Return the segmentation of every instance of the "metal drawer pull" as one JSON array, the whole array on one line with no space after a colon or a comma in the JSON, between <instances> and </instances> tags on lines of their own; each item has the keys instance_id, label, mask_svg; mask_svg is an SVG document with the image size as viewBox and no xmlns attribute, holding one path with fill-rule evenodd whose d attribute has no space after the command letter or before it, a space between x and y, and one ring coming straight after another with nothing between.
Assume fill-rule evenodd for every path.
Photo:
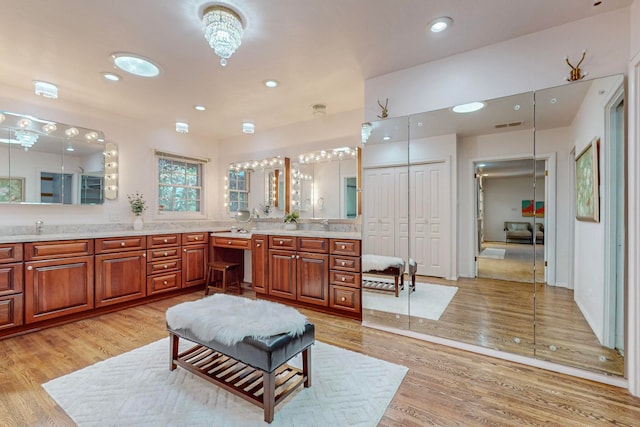
<instances>
[{"instance_id":1,"label":"metal drawer pull","mask_svg":"<svg viewBox=\"0 0 640 427\"><path fill-rule=\"evenodd\" d=\"M228 241L228 244L231 245L232 243L232 241Z\"/></svg>"},{"instance_id":2,"label":"metal drawer pull","mask_svg":"<svg viewBox=\"0 0 640 427\"><path fill-rule=\"evenodd\" d=\"M282 245L283 243L282 239L281 241L280 239L279 244Z\"/></svg>"},{"instance_id":3,"label":"metal drawer pull","mask_svg":"<svg viewBox=\"0 0 640 427\"><path fill-rule=\"evenodd\" d=\"M168 256L168 252L164 252L164 255L165 257Z\"/></svg>"},{"instance_id":4,"label":"metal drawer pull","mask_svg":"<svg viewBox=\"0 0 640 427\"><path fill-rule=\"evenodd\" d=\"M346 264L345 260L344 262L343 260L341 263L342 266L345 266Z\"/></svg>"},{"instance_id":5,"label":"metal drawer pull","mask_svg":"<svg viewBox=\"0 0 640 427\"><path fill-rule=\"evenodd\" d=\"M125 246L125 242L121 242L121 246L124 247Z\"/></svg>"},{"instance_id":6,"label":"metal drawer pull","mask_svg":"<svg viewBox=\"0 0 640 427\"><path fill-rule=\"evenodd\" d=\"M165 285L169 284L168 283L168 281L166 280L162 283Z\"/></svg>"},{"instance_id":7,"label":"metal drawer pull","mask_svg":"<svg viewBox=\"0 0 640 427\"><path fill-rule=\"evenodd\" d=\"M198 236L195 236L195 239L196 241L200 239L199 238Z\"/></svg>"},{"instance_id":8,"label":"metal drawer pull","mask_svg":"<svg viewBox=\"0 0 640 427\"><path fill-rule=\"evenodd\" d=\"M346 247L345 245L342 245L341 248L342 249L344 250Z\"/></svg>"},{"instance_id":9,"label":"metal drawer pull","mask_svg":"<svg viewBox=\"0 0 640 427\"><path fill-rule=\"evenodd\" d=\"M168 241L168 239L164 239L164 243L167 243Z\"/></svg>"},{"instance_id":10,"label":"metal drawer pull","mask_svg":"<svg viewBox=\"0 0 640 427\"><path fill-rule=\"evenodd\" d=\"M346 297L341 297L341 301L343 302L346 301Z\"/></svg>"},{"instance_id":11,"label":"metal drawer pull","mask_svg":"<svg viewBox=\"0 0 640 427\"><path fill-rule=\"evenodd\" d=\"M256 244L256 247L259 247L257 248L261 247L261 244L257 243L259 244Z\"/></svg>"},{"instance_id":12,"label":"metal drawer pull","mask_svg":"<svg viewBox=\"0 0 640 427\"><path fill-rule=\"evenodd\" d=\"M169 266L165 264L164 267L164 269L167 269L168 267Z\"/></svg>"},{"instance_id":13,"label":"metal drawer pull","mask_svg":"<svg viewBox=\"0 0 640 427\"><path fill-rule=\"evenodd\" d=\"M291 255L291 258L294 259L295 257L295 255Z\"/></svg>"},{"instance_id":14,"label":"metal drawer pull","mask_svg":"<svg viewBox=\"0 0 640 427\"><path fill-rule=\"evenodd\" d=\"M341 278L342 282L345 282L346 280L346 279L344 276Z\"/></svg>"},{"instance_id":15,"label":"metal drawer pull","mask_svg":"<svg viewBox=\"0 0 640 427\"><path fill-rule=\"evenodd\" d=\"M185 249L183 249L184 252L188 252L187 251L186 247Z\"/></svg>"},{"instance_id":16,"label":"metal drawer pull","mask_svg":"<svg viewBox=\"0 0 640 427\"><path fill-rule=\"evenodd\" d=\"M28 266L27 269L28 270L30 271L33 270L33 266Z\"/></svg>"}]
</instances>

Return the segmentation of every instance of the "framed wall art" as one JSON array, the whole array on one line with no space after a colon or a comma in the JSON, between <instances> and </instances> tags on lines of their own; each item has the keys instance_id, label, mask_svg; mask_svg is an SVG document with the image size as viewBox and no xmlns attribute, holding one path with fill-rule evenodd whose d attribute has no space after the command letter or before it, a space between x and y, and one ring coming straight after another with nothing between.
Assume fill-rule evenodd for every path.
<instances>
[{"instance_id":1,"label":"framed wall art","mask_svg":"<svg viewBox=\"0 0 640 427\"><path fill-rule=\"evenodd\" d=\"M19 177L0 177L0 203L20 202L24 202L25 198L24 189L25 178Z\"/></svg>"},{"instance_id":2,"label":"framed wall art","mask_svg":"<svg viewBox=\"0 0 640 427\"><path fill-rule=\"evenodd\" d=\"M600 139L596 136L583 150L575 159L575 198L576 219L582 221L595 222L599 222L599 160L598 152Z\"/></svg>"}]
</instances>

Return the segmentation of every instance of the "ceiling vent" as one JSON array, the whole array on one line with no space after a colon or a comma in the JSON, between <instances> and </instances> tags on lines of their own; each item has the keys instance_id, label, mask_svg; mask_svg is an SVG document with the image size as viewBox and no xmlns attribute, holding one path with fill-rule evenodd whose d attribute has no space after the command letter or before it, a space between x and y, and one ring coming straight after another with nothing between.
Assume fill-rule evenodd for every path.
<instances>
[{"instance_id":1,"label":"ceiling vent","mask_svg":"<svg viewBox=\"0 0 640 427\"><path fill-rule=\"evenodd\" d=\"M524 123L522 121L519 121L515 122L498 124L494 125L494 128L498 129L512 127L520 126Z\"/></svg>"}]
</instances>

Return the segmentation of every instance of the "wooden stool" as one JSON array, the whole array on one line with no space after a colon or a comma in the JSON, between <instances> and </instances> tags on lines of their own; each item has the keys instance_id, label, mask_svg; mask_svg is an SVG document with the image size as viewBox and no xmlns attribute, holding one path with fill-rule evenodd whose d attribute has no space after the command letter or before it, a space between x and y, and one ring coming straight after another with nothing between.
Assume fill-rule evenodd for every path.
<instances>
[{"instance_id":1,"label":"wooden stool","mask_svg":"<svg viewBox=\"0 0 640 427\"><path fill-rule=\"evenodd\" d=\"M234 272L234 280L230 284L236 286L238 294L241 294L240 271L240 264L236 263L220 261L217 261L208 263L208 267L206 279L205 296L209 294L210 287L220 290L225 294L227 291L227 272ZM215 272L220 272L222 277L216 279ZM215 285L220 281L220 286Z\"/></svg>"}]
</instances>

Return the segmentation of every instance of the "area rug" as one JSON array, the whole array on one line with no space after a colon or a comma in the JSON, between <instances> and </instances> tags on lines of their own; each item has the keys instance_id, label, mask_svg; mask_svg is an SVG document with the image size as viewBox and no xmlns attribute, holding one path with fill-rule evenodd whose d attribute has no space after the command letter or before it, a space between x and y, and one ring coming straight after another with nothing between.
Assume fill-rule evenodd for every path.
<instances>
[{"instance_id":1,"label":"area rug","mask_svg":"<svg viewBox=\"0 0 640 427\"><path fill-rule=\"evenodd\" d=\"M506 250L505 249L493 248L486 248L480 253L479 257L483 258L500 259L504 259L505 257Z\"/></svg>"},{"instance_id":2,"label":"area rug","mask_svg":"<svg viewBox=\"0 0 640 427\"><path fill-rule=\"evenodd\" d=\"M405 281L404 288L396 299L394 292L384 292L373 290L363 289L362 296L362 304L363 310L374 310L414 316L426 319L434 320L438 320L444 312L456 293L458 288L454 286L448 286L417 282L415 292L411 292L409 297L407 297L409 282ZM393 283L392 279L376 278L374 279L380 282L386 281ZM372 278L368 277L363 277L363 281ZM411 298L409 304L407 298Z\"/></svg>"},{"instance_id":3,"label":"area rug","mask_svg":"<svg viewBox=\"0 0 640 427\"><path fill-rule=\"evenodd\" d=\"M43 384L44 388L79 426L247 426L266 425L262 409L180 368L169 371L169 340L166 338L132 351L106 360ZM407 372L408 368L316 341L312 349L312 387L299 389L275 408L275 417L270 426L375 426L381 418ZM181 339L181 350L191 347L191 343ZM291 364L301 368L301 361L298 357Z\"/></svg>"}]
</instances>

